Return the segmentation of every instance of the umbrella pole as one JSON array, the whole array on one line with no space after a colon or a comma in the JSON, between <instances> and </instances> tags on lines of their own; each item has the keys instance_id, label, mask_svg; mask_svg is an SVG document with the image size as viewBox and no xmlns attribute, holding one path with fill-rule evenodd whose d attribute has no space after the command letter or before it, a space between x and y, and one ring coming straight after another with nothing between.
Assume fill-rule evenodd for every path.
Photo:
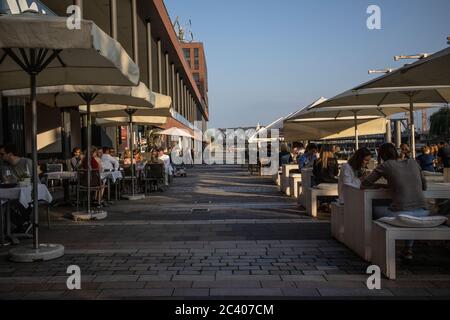
<instances>
[{"instance_id":1,"label":"umbrella pole","mask_svg":"<svg viewBox=\"0 0 450 320\"><path fill-rule=\"evenodd\" d=\"M30 75L30 90L31 88L30 98L32 113L32 137L31 141L32 153L32 172L33 194L33 248L37 250L39 247L39 221L38 198L38 172L37 168L38 164L37 153L37 111L36 88L36 78L37 74L33 71Z\"/></svg>"},{"instance_id":2,"label":"umbrella pole","mask_svg":"<svg viewBox=\"0 0 450 320\"><path fill-rule=\"evenodd\" d=\"M91 101L90 99L86 99L87 113L87 190L87 214L91 214L92 216L91 209L91 195L90 191L91 181L91 138L92 140L91 133Z\"/></svg>"},{"instance_id":3,"label":"umbrella pole","mask_svg":"<svg viewBox=\"0 0 450 320\"><path fill-rule=\"evenodd\" d=\"M413 93L410 93L409 97L410 97L410 142L411 150L412 154L412 158L414 159L416 158L415 139L415 126L414 121L415 123L414 116L414 110L413 97Z\"/></svg>"},{"instance_id":4,"label":"umbrella pole","mask_svg":"<svg viewBox=\"0 0 450 320\"><path fill-rule=\"evenodd\" d=\"M134 159L133 137L133 122L132 114L133 114L131 110L127 110L127 112L129 116L129 132L130 130L129 139L130 148L131 158L131 175L132 193L133 198L135 194L135 185L134 181L135 173L133 161Z\"/></svg>"},{"instance_id":5,"label":"umbrella pole","mask_svg":"<svg viewBox=\"0 0 450 320\"><path fill-rule=\"evenodd\" d=\"M354 111L354 120L355 136L355 151L359 149L359 141L358 132L357 111Z\"/></svg>"}]
</instances>

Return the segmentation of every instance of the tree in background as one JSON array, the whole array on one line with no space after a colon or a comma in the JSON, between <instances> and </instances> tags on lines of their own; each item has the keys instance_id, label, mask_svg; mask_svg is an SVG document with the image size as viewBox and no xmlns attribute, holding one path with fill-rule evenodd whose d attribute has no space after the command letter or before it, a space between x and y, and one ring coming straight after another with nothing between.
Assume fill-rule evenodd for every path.
<instances>
[{"instance_id":1,"label":"tree in background","mask_svg":"<svg viewBox=\"0 0 450 320\"><path fill-rule=\"evenodd\" d=\"M434 136L438 137L447 141L450 136L450 109L448 106L442 108L430 116L430 134Z\"/></svg>"}]
</instances>

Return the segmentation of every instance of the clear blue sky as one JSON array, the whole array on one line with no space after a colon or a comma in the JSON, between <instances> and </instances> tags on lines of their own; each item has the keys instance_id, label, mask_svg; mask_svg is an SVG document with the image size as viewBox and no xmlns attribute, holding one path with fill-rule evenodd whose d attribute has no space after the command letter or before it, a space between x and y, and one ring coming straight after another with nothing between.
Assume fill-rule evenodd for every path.
<instances>
[{"instance_id":1,"label":"clear blue sky","mask_svg":"<svg viewBox=\"0 0 450 320\"><path fill-rule=\"evenodd\" d=\"M450 0L256 0L164 0L173 21L179 15L183 26L191 18L196 40L204 42L207 58L209 82L210 116L210 127L256 126L258 122L264 125L301 107L322 96L328 98L375 77L367 74L368 69L376 68L399 67L407 61L394 62L393 56L397 54L410 54L439 51L447 46L446 37L450 35ZM366 26L367 15L366 10L371 3L381 7L382 30L369 30Z\"/></svg>"}]
</instances>

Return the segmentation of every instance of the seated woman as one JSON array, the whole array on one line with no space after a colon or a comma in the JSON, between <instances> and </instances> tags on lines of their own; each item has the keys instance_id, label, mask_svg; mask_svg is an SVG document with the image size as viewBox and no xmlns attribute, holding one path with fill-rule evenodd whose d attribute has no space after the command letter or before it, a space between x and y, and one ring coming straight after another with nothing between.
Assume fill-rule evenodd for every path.
<instances>
[{"instance_id":1,"label":"seated woman","mask_svg":"<svg viewBox=\"0 0 450 320\"><path fill-rule=\"evenodd\" d=\"M91 169L97 173L93 174L91 172L91 187L101 187L99 191L97 191L95 199L97 203L96 203L98 207L102 207L102 201L104 193L105 187L105 181L100 180L100 173L103 172L102 164L101 160L98 156L97 148L93 146L91 148ZM88 169L87 162L87 157L84 157L82 164L82 168L86 170Z\"/></svg>"},{"instance_id":2,"label":"seated woman","mask_svg":"<svg viewBox=\"0 0 450 320\"><path fill-rule=\"evenodd\" d=\"M123 166L126 167L127 167L131 166L132 162L132 159L130 150L127 148L125 148L123 158ZM133 162L134 164L134 161Z\"/></svg>"},{"instance_id":3,"label":"seated woman","mask_svg":"<svg viewBox=\"0 0 450 320\"><path fill-rule=\"evenodd\" d=\"M428 146L424 146L421 150L422 154L417 157L417 159L416 159L420 166L423 171L431 172L435 172L434 166L434 162L435 158L434 157L431 153L431 148Z\"/></svg>"},{"instance_id":4,"label":"seated woman","mask_svg":"<svg viewBox=\"0 0 450 320\"><path fill-rule=\"evenodd\" d=\"M332 147L327 145L323 145L321 149L320 154L320 158L315 160L313 166L313 174L316 186L322 183L337 183L338 181L336 177L339 173L339 166L337 160L334 156L332 151Z\"/></svg>"},{"instance_id":5,"label":"seated woman","mask_svg":"<svg viewBox=\"0 0 450 320\"><path fill-rule=\"evenodd\" d=\"M288 147L286 144L282 144L281 147L281 149L279 153L279 166L287 165L293 162L292 156L290 152L289 151Z\"/></svg>"},{"instance_id":6,"label":"seated woman","mask_svg":"<svg viewBox=\"0 0 450 320\"><path fill-rule=\"evenodd\" d=\"M342 165L338 181L338 187L339 203L344 205L344 185L352 186L356 188L360 188L361 182L365 177L365 170L370 161L372 157L371 151L367 148L359 148L355 153L348 161L348 162Z\"/></svg>"},{"instance_id":7,"label":"seated woman","mask_svg":"<svg viewBox=\"0 0 450 320\"><path fill-rule=\"evenodd\" d=\"M373 212L373 218L376 220L385 217L392 217L401 214L406 214L418 217L428 216L430 213L427 209L423 190L426 190L426 181L417 162L412 159L399 160L399 156L394 145L390 143L386 143L381 146L379 150L379 158L383 161L362 183L362 187L369 187L375 184L382 177L386 179L389 187L392 191L392 202L390 206L375 206ZM413 241L407 241L403 258L412 259L412 251Z\"/></svg>"}]
</instances>

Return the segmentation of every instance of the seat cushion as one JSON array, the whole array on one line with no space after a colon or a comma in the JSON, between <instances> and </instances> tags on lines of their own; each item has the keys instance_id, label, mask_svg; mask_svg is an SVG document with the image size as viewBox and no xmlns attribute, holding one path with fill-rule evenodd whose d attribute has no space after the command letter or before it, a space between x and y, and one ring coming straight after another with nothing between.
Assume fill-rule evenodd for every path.
<instances>
[{"instance_id":1,"label":"seat cushion","mask_svg":"<svg viewBox=\"0 0 450 320\"><path fill-rule=\"evenodd\" d=\"M378 221L395 226L399 227L416 228L430 228L439 226L447 222L448 218L444 216L415 217L409 215L401 214L396 217L384 217L378 220Z\"/></svg>"},{"instance_id":2,"label":"seat cushion","mask_svg":"<svg viewBox=\"0 0 450 320\"><path fill-rule=\"evenodd\" d=\"M337 188L337 184L335 183L322 183L316 186L315 187L315 188L325 190L331 189L335 189Z\"/></svg>"}]
</instances>

